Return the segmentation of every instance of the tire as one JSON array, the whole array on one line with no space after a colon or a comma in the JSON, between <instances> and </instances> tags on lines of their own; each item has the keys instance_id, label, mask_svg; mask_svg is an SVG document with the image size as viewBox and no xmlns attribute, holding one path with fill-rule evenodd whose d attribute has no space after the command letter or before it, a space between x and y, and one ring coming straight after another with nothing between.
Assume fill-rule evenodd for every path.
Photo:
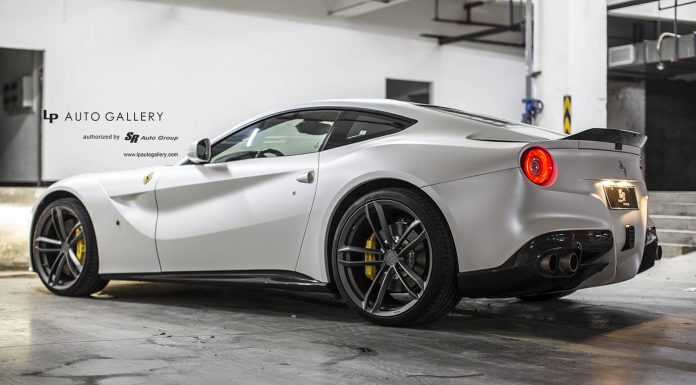
<instances>
[{"instance_id":1,"label":"tire","mask_svg":"<svg viewBox=\"0 0 696 385\"><path fill-rule=\"evenodd\" d=\"M421 192L403 188L389 188L371 192L355 201L344 213L333 236L331 259L333 278L337 288L349 307L365 319L376 324L388 326L405 326L421 324L433 321L442 316L458 303L461 297L456 284L457 260L454 244L444 218L436 206Z\"/></svg>"},{"instance_id":2,"label":"tire","mask_svg":"<svg viewBox=\"0 0 696 385\"><path fill-rule=\"evenodd\" d=\"M546 293L530 295L523 296L517 297L519 300L527 302L536 302L549 301L559 299L569 295L575 292L575 290L570 290L572 291L567 291L551 293Z\"/></svg>"},{"instance_id":3,"label":"tire","mask_svg":"<svg viewBox=\"0 0 696 385\"><path fill-rule=\"evenodd\" d=\"M31 249L32 265L46 288L56 294L66 296L86 296L99 291L107 285L108 281L100 278L98 273L99 265L96 237L90 217L83 205L76 198L61 198L49 204L38 217L32 230Z\"/></svg>"}]
</instances>

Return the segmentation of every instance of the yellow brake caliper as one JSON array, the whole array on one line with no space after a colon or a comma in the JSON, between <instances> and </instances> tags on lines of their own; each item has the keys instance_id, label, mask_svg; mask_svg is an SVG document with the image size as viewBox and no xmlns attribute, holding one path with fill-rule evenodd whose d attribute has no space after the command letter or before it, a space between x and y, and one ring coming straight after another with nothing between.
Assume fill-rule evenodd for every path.
<instances>
[{"instance_id":1,"label":"yellow brake caliper","mask_svg":"<svg viewBox=\"0 0 696 385\"><path fill-rule=\"evenodd\" d=\"M84 262L86 254L86 243L84 238L83 236L76 244L76 256L78 260L81 264L84 264ZM78 227L75 231L75 235L76 237L80 235L83 231L82 227Z\"/></svg>"},{"instance_id":2,"label":"yellow brake caliper","mask_svg":"<svg viewBox=\"0 0 696 385\"><path fill-rule=\"evenodd\" d=\"M365 248L370 249L377 249L377 241L376 234L373 233L367 240L365 244ZM366 265L365 268L365 276L371 280L374 280L377 270L376 266ZM376 254L369 254L365 253L364 255L365 261L370 262L376 260Z\"/></svg>"}]
</instances>

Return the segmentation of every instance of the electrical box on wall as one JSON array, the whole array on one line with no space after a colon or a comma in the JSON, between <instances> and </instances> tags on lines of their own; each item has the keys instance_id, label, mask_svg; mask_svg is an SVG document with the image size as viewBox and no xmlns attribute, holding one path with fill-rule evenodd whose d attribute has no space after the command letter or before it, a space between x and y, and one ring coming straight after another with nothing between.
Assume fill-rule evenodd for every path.
<instances>
[{"instance_id":1,"label":"electrical box on wall","mask_svg":"<svg viewBox=\"0 0 696 385\"><path fill-rule=\"evenodd\" d=\"M9 113L18 113L27 112L31 110L33 106L33 84L31 75L26 75L4 84L2 87L2 100L3 110Z\"/></svg>"}]
</instances>

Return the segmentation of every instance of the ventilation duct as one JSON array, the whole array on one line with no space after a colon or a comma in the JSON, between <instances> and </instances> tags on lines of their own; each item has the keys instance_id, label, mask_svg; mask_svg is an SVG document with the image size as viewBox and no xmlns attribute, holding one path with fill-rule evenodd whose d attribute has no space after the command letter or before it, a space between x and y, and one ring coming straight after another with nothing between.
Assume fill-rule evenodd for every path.
<instances>
[{"instance_id":1,"label":"ventilation duct","mask_svg":"<svg viewBox=\"0 0 696 385\"><path fill-rule=\"evenodd\" d=\"M690 73L696 73L696 32L676 37L665 37L661 40L647 40L637 43L608 48L608 66L610 71L622 73L661 74L668 76Z\"/></svg>"}]
</instances>

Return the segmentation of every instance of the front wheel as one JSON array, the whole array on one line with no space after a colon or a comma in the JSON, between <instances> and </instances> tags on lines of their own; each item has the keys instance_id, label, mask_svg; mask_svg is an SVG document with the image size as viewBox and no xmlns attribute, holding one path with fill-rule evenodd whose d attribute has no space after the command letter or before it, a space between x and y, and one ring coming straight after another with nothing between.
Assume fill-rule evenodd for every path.
<instances>
[{"instance_id":1,"label":"front wheel","mask_svg":"<svg viewBox=\"0 0 696 385\"><path fill-rule=\"evenodd\" d=\"M73 198L63 198L55 201L46 206L36 221L32 234L32 264L34 269L47 289L56 294L71 296L82 296L91 294L104 288L109 281L100 279L98 273L99 269L96 238L91 220L86 210L78 200Z\"/></svg>"},{"instance_id":2,"label":"front wheel","mask_svg":"<svg viewBox=\"0 0 696 385\"><path fill-rule=\"evenodd\" d=\"M336 286L349 306L364 318L374 323L391 326L399 326L420 324L435 320L452 308L461 298L456 285L457 264L455 248L445 221L438 209L419 192L401 188L393 188L375 191L364 196L351 205L341 219L333 240L332 263Z\"/></svg>"}]
</instances>

